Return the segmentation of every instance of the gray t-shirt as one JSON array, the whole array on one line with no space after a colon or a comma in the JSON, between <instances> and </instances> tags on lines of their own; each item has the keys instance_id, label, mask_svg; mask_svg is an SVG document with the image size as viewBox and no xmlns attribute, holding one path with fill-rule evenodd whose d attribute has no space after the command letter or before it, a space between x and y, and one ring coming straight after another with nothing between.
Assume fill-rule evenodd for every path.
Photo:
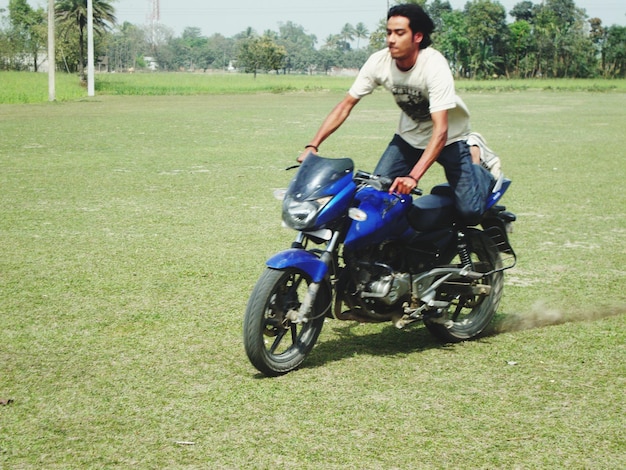
<instances>
[{"instance_id":1,"label":"gray t-shirt","mask_svg":"<svg viewBox=\"0 0 626 470\"><path fill-rule=\"evenodd\" d=\"M465 104L455 93L454 82L449 66L444 56L433 48L429 47L419 52L416 64L409 71L400 71L387 48L371 55L360 71L349 92L352 97L359 99L373 92L378 86L382 86L393 94L396 102L402 111L397 132L403 139L416 148L425 149L432 135L433 126L431 113L448 109L448 137L447 144L466 139L470 131L469 112Z\"/></svg>"}]
</instances>

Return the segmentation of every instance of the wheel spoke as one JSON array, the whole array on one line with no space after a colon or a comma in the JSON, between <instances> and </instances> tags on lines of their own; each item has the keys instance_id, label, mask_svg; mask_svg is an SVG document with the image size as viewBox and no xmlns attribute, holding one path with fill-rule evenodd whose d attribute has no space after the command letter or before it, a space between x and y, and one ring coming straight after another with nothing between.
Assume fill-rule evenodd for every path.
<instances>
[{"instance_id":1,"label":"wheel spoke","mask_svg":"<svg viewBox=\"0 0 626 470\"><path fill-rule=\"evenodd\" d=\"M465 302L465 298L461 296L458 300L458 303L456 307L455 311L450 319L454 322L456 322L461 312Z\"/></svg>"},{"instance_id":2,"label":"wheel spoke","mask_svg":"<svg viewBox=\"0 0 626 470\"><path fill-rule=\"evenodd\" d=\"M292 286L291 286L294 291L298 291L297 290L304 279L302 276L294 276L292 283Z\"/></svg>"},{"instance_id":3,"label":"wheel spoke","mask_svg":"<svg viewBox=\"0 0 626 470\"><path fill-rule=\"evenodd\" d=\"M277 335L270 349L270 353L274 354L274 353L280 344L285 335L287 331L288 330L282 329L280 330L279 330Z\"/></svg>"},{"instance_id":4,"label":"wheel spoke","mask_svg":"<svg viewBox=\"0 0 626 470\"><path fill-rule=\"evenodd\" d=\"M297 336L298 334L297 329L297 325L294 323L291 324L291 329L292 343L293 345L297 344Z\"/></svg>"}]
</instances>

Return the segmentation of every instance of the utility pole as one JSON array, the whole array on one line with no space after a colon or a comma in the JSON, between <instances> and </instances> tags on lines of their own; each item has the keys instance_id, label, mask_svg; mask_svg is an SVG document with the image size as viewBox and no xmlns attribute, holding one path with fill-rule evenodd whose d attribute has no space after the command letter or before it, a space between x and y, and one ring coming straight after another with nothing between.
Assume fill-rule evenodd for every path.
<instances>
[{"instance_id":1,"label":"utility pole","mask_svg":"<svg viewBox=\"0 0 626 470\"><path fill-rule=\"evenodd\" d=\"M49 0L48 3L48 79L49 101L55 101L56 97L55 84L55 70L56 66L55 55L55 15L54 0Z\"/></svg>"},{"instance_id":2,"label":"utility pole","mask_svg":"<svg viewBox=\"0 0 626 470\"><path fill-rule=\"evenodd\" d=\"M95 96L94 75L94 45L93 22L93 0L87 0L87 19L88 53L88 96Z\"/></svg>"}]
</instances>

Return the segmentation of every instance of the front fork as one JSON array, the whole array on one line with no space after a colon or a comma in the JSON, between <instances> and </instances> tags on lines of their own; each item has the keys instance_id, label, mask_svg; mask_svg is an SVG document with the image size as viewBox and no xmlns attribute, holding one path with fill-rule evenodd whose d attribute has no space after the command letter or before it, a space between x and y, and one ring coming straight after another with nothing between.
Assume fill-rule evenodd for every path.
<instances>
[{"instance_id":1,"label":"front fork","mask_svg":"<svg viewBox=\"0 0 626 470\"><path fill-rule=\"evenodd\" d=\"M309 316L321 284L320 282L309 284L307 292L298 310L290 310L286 315L286 319L294 323L299 324L306 323L310 320L312 320Z\"/></svg>"},{"instance_id":2,"label":"front fork","mask_svg":"<svg viewBox=\"0 0 626 470\"><path fill-rule=\"evenodd\" d=\"M288 320L294 323L299 324L305 323L311 320L310 314L322 283L328 282L334 261L334 253L339 242L340 232L336 232L326 231L325 235L328 242L325 249L319 254L318 262L323 264L325 273L322 279L319 279L321 268L319 265L314 269L309 270L305 268L305 272L311 276L313 280L309 285L305 296L298 310L291 310L286 316ZM305 244L307 237L306 232L299 232L297 237L292 246L292 250L305 250Z\"/></svg>"}]
</instances>

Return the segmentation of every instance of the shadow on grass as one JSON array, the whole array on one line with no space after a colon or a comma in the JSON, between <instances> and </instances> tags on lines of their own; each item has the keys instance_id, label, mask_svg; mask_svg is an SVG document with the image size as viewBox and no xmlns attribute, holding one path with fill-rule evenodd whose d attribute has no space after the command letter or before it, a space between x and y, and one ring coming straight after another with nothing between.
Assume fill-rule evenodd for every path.
<instances>
[{"instance_id":1,"label":"shadow on grass","mask_svg":"<svg viewBox=\"0 0 626 470\"><path fill-rule=\"evenodd\" d=\"M335 361L339 361L352 357L356 354L376 356L401 356L433 349L450 349L455 347L455 343L443 343L433 336L423 324L416 324L403 329L398 329L390 324L383 326L378 330L365 334L355 331L363 326L356 322L341 322L332 319L324 328L331 328L337 337L326 341L318 341L314 349L298 369L310 369L320 367ZM500 334L575 322L600 320L604 318L626 314L626 307L611 307L592 312L571 312L567 315L561 314L559 310L547 307L544 303L538 302L528 312L521 314L510 314L498 313L489 328L477 340L494 337ZM255 377L259 379L268 378L259 373Z\"/></svg>"},{"instance_id":2,"label":"shadow on grass","mask_svg":"<svg viewBox=\"0 0 626 470\"><path fill-rule=\"evenodd\" d=\"M349 322L345 325L339 324L329 325L338 337L334 339L319 342L306 360L299 368L303 369L319 367L334 361L339 361L354 356L353 354L379 356L401 356L432 349L447 349L456 347L454 343L443 343L431 334L425 326L419 324L400 330L390 324L365 335L355 331L363 326L355 322ZM626 314L626 307L607 308L592 312L571 312L567 315L562 314L559 310L547 307L544 303L537 303L526 314L510 314L498 313L489 328L477 340L494 337L500 334L573 322L590 321Z\"/></svg>"},{"instance_id":3,"label":"shadow on grass","mask_svg":"<svg viewBox=\"0 0 626 470\"><path fill-rule=\"evenodd\" d=\"M401 330L390 324L368 334L357 333L356 329L363 328L359 323L353 322L325 326L332 328L337 338L319 342L305 362L300 368L304 369L319 367L334 361L338 361L352 357L356 354L378 356L401 356L420 351L438 348L444 348L452 346L442 343L432 336L424 326L412 326Z\"/></svg>"}]
</instances>

